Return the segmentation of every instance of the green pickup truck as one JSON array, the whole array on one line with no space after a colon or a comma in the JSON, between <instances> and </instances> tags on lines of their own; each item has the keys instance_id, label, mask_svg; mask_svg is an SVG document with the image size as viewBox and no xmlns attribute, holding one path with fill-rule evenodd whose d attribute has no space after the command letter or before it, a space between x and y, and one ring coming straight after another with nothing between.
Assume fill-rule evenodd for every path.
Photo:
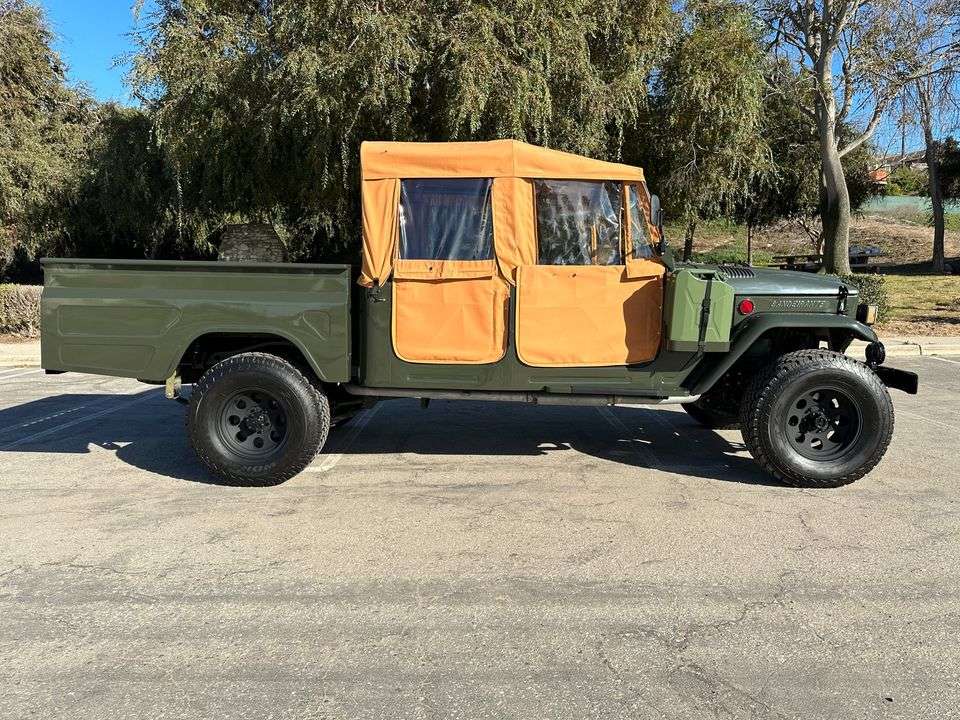
<instances>
[{"instance_id":1,"label":"green pickup truck","mask_svg":"<svg viewBox=\"0 0 960 720\"><path fill-rule=\"evenodd\" d=\"M321 452L331 426L344 423L370 403L389 398L456 399L575 405L680 404L694 419L711 428L740 428L748 449L765 470L788 484L831 488L857 480L880 462L893 432L893 410L887 387L917 393L917 375L883 365L885 352L871 327L876 308L859 304L856 289L825 276L728 265L713 266L675 262L663 237L658 200L648 192L642 170L508 141L480 143L364 143L361 151L363 244L360 266L127 260L46 259L42 310L42 366L49 372L69 371L130 377L166 386L168 397L187 403L187 432L200 460L213 474L237 483L274 484L298 474ZM866 365L842 354L854 339L869 341ZM193 384L187 397L181 397L181 384Z\"/></svg>"}]
</instances>

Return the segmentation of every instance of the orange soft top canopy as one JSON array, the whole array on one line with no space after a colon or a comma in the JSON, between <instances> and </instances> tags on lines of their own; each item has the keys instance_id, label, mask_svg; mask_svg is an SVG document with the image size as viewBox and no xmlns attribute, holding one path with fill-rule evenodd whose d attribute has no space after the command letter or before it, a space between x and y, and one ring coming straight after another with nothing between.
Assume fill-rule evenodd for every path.
<instances>
[{"instance_id":1,"label":"orange soft top canopy","mask_svg":"<svg viewBox=\"0 0 960 720\"><path fill-rule=\"evenodd\" d=\"M605 162L512 140L496 140L484 142L365 142L361 144L361 164L363 180L406 178L469 177L504 178L529 178L644 181L643 169L618 163Z\"/></svg>"}]
</instances>

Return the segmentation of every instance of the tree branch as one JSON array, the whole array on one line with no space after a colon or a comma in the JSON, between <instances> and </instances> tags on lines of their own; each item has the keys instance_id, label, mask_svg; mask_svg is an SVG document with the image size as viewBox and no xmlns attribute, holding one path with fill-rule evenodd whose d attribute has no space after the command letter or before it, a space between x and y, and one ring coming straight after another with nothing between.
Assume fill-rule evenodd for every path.
<instances>
[{"instance_id":1,"label":"tree branch","mask_svg":"<svg viewBox=\"0 0 960 720\"><path fill-rule=\"evenodd\" d=\"M875 132L882 118L884 110L889 102L890 98L886 98L884 101L878 100L871 119L863 132L859 136L838 151L841 158L858 147L868 140Z\"/></svg>"}]
</instances>

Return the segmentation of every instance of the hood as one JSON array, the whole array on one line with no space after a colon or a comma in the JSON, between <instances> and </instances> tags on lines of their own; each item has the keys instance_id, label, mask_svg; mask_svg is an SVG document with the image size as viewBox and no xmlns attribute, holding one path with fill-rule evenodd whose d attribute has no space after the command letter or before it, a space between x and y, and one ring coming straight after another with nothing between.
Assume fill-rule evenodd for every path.
<instances>
[{"instance_id":1,"label":"hood","mask_svg":"<svg viewBox=\"0 0 960 720\"><path fill-rule=\"evenodd\" d=\"M733 287L737 295L803 295L836 296L844 284L836 277L805 272L760 268L749 268L751 277L743 277L739 272L725 278L725 282ZM856 288L847 285L850 296L858 294ZM722 273L724 268L720 267Z\"/></svg>"}]
</instances>

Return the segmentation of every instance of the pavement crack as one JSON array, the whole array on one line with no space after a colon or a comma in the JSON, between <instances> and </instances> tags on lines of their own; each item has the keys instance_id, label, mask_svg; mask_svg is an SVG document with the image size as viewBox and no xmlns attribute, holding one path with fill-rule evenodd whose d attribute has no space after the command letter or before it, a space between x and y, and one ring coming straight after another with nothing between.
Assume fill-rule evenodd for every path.
<instances>
[{"instance_id":1,"label":"pavement crack","mask_svg":"<svg viewBox=\"0 0 960 720\"><path fill-rule=\"evenodd\" d=\"M83 564L70 561L63 562L60 561L56 562L47 562L39 564L43 567L60 567L81 570L90 570L126 576L136 576L149 574L145 571L136 571L124 570L108 566L91 564Z\"/></svg>"}]
</instances>

